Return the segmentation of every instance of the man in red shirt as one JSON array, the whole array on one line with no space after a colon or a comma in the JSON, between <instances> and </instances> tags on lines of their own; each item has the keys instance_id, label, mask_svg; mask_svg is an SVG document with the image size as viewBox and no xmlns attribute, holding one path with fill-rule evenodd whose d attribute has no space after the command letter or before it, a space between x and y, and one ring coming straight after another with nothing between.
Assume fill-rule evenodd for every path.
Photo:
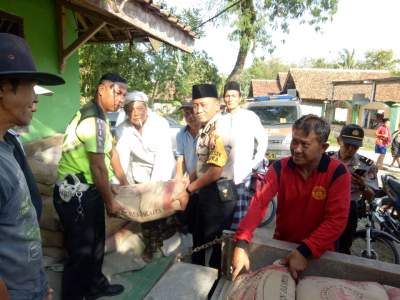
<instances>
[{"instance_id":1,"label":"man in red shirt","mask_svg":"<svg viewBox=\"0 0 400 300\"><path fill-rule=\"evenodd\" d=\"M338 160L330 158L325 152L329 145L327 141L330 131L330 125L324 120L314 115L306 115L297 120L292 127L291 156L277 161L270 168L267 174L264 187L253 198L248 212L240 224L235 236L236 243L232 263L234 280L244 266L249 271L249 258L247 252L248 245L251 241L253 232L263 217L270 201L278 193L278 204L276 224L274 238L300 244L297 248L289 253L284 262L288 267L293 279L298 279L299 273L305 270L309 258L314 257L319 258L326 250L334 250L334 243L340 236L346 226L350 202L350 191L351 177L345 166Z\"/></svg>"},{"instance_id":2,"label":"man in red shirt","mask_svg":"<svg viewBox=\"0 0 400 300\"><path fill-rule=\"evenodd\" d=\"M376 165L380 170L383 166L384 158L386 154L386 150L388 145L389 145L391 140L390 127L390 121L387 117L383 119L383 124L377 128L376 133L375 149L375 153L379 154L376 164Z\"/></svg>"}]
</instances>

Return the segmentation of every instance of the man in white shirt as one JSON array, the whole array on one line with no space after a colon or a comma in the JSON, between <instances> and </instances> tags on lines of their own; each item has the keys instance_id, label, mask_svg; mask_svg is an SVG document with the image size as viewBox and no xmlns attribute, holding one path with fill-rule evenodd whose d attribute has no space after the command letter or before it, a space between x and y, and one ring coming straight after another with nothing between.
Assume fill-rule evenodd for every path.
<instances>
[{"instance_id":1,"label":"man in white shirt","mask_svg":"<svg viewBox=\"0 0 400 300\"><path fill-rule=\"evenodd\" d=\"M124 109L127 117L125 121L117 127L116 131L117 145L116 147L119 154L122 167L130 184L152 181L166 181L172 178L175 163L170 136L169 127L167 120L150 111L147 106L148 98L146 93L135 91L127 94Z\"/></svg>"},{"instance_id":2,"label":"man in white shirt","mask_svg":"<svg viewBox=\"0 0 400 300\"><path fill-rule=\"evenodd\" d=\"M224 88L224 101L226 105L226 109L227 113L222 118L224 125L229 133L233 149L233 168L234 180L238 193L239 198L236 204L231 228L235 230L247 211L252 194L249 189L250 185L250 179L252 171L263 161L267 147L268 141L268 137L264 129L258 116L253 112L240 107L240 96L241 98L240 85L236 82L232 81L227 83Z\"/></svg>"},{"instance_id":3,"label":"man in white shirt","mask_svg":"<svg viewBox=\"0 0 400 300\"><path fill-rule=\"evenodd\" d=\"M116 148L119 154L121 164L129 184L142 183L153 181L167 181L171 179L174 171L175 162L171 142L168 122L163 118L150 111L147 106L148 98L145 93L138 91L134 91L127 94L124 109L127 119L117 127L116 132L117 144ZM166 230L166 219L162 219L154 221L143 223L142 228L143 235L146 245L145 254L150 258L159 252L160 247L162 246L163 236Z\"/></svg>"}]
</instances>

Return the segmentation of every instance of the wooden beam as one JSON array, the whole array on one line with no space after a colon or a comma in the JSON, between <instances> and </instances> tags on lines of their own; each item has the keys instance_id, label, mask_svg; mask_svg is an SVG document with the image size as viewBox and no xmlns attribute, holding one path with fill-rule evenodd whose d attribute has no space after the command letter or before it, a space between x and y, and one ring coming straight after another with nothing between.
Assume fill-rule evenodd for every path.
<instances>
[{"instance_id":1,"label":"wooden beam","mask_svg":"<svg viewBox=\"0 0 400 300\"><path fill-rule=\"evenodd\" d=\"M109 24L121 29L122 28L126 28L130 27L128 23L127 25L126 22L121 19L120 20L122 21L116 21L120 18L111 18L104 15L99 14L94 11L84 7L78 6L69 2L63 1L65 6L65 7L77 12L83 15L92 17L93 18L98 20L102 20ZM126 24L126 26L123 25Z\"/></svg>"},{"instance_id":2,"label":"wooden beam","mask_svg":"<svg viewBox=\"0 0 400 300\"><path fill-rule=\"evenodd\" d=\"M77 18L79 22L82 26L85 31L89 30L88 29L88 26L84 18L81 14L77 12Z\"/></svg>"},{"instance_id":3,"label":"wooden beam","mask_svg":"<svg viewBox=\"0 0 400 300\"><path fill-rule=\"evenodd\" d=\"M110 40L114 40L114 38L110 30L109 30L107 25L105 25L103 29L107 36L108 36Z\"/></svg>"},{"instance_id":4,"label":"wooden beam","mask_svg":"<svg viewBox=\"0 0 400 300\"><path fill-rule=\"evenodd\" d=\"M85 43L91 38L100 30L107 24L103 21L99 21L91 26L87 31L83 34L69 46L63 51L63 57L64 61L76 51L79 47Z\"/></svg>"},{"instance_id":5,"label":"wooden beam","mask_svg":"<svg viewBox=\"0 0 400 300\"><path fill-rule=\"evenodd\" d=\"M164 42L188 52L191 52L194 44L194 39L188 31L184 30L184 25L178 24L168 21L166 16L161 16L160 7L152 3L149 5L135 1L113 0L113 6L118 5L117 13L115 10L109 3L111 1L89 0L80 0L81 6L92 7L95 9L100 9L124 21L132 27L136 28L144 32L149 36ZM146 9L145 6L149 6Z\"/></svg>"},{"instance_id":6,"label":"wooden beam","mask_svg":"<svg viewBox=\"0 0 400 300\"><path fill-rule=\"evenodd\" d=\"M127 38L129 42L132 41L132 36L129 30L123 30L123 31Z\"/></svg>"},{"instance_id":7,"label":"wooden beam","mask_svg":"<svg viewBox=\"0 0 400 300\"><path fill-rule=\"evenodd\" d=\"M57 0L56 3L55 7L56 11L57 35L58 39L57 43L58 45L58 54L59 68L59 72L62 73L65 65L65 59L63 58L64 44L64 14L65 14L62 0Z\"/></svg>"}]
</instances>

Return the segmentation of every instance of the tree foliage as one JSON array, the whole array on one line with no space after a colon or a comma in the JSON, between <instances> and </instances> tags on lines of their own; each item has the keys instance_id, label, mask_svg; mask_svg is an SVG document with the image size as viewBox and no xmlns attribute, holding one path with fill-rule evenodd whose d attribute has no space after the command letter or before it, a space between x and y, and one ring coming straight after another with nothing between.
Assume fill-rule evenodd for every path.
<instances>
[{"instance_id":1,"label":"tree foliage","mask_svg":"<svg viewBox=\"0 0 400 300\"><path fill-rule=\"evenodd\" d=\"M81 79L81 94L84 102L93 97L98 80L104 73L115 72L127 79L129 90L141 90L149 95L150 99L165 100L181 100L185 97L190 96L192 84L210 82L220 85L221 81L217 68L210 57L204 52L185 53L171 46L163 44L158 51L153 50L148 44L134 44L88 44L79 49L79 59ZM194 27L201 21L198 9L185 10L180 17L183 22ZM204 34L199 28L195 31L200 36Z\"/></svg>"},{"instance_id":2,"label":"tree foliage","mask_svg":"<svg viewBox=\"0 0 400 300\"><path fill-rule=\"evenodd\" d=\"M343 50L339 52L339 59L338 64L341 68L348 69L353 69L357 67L357 62L355 56L355 49L350 50L348 49L343 49Z\"/></svg>"},{"instance_id":3,"label":"tree foliage","mask_svg":"<svg viewBox=\"0 0 400 300\"><path fill-rule=\"evenodd\" d=\"M287 72L290 66L281 62L280 58L272 58L268 60L265 60L261 58L255 58L251 66L243 71L239 81L241 85L243 95L248 95L250 84L251 79L276 79L279 72Z\"/></svg>"},{"instance_id":4,"label":"tree foliage","mask_svg":"<svg viewBox=\"0 0 400 300\"><path fill-rule=\"evenodd\" d=\"M344 49L339 52L337 58L332 61L328 61L324 58L316 58L306 59L302 65L306 67L319 68L333 68L356 69L386 70L392 71L394 74L398 74L398 65L400 61L399 59L396 59L393 50L370 50L365 53L364 58L359 61L356 60L355 54L355 50Z\"/></svg>"},{"instance_id":5,"label":"tree foliage","mask_svg":"<svg viewBox=\"0 0 400 300\"><path fill-rule=\"evenodd\" d=\"M227 12L222 20L233 28L231 38L239 41L239 49L235 65L228 79L238 80L243 69L247 55L251 49L254 51L259 46L267 49L272 52L274 48L271 38L271 32L276 30L289 31L289 21L293 19L298 19L302 23L307 23L315 27L316 30L320 30L320 24L328 20L337 11L337 0L244 0L240 1L234 0L224 0L217 3L222 4L220 7L226 7L236 2L240 2ZM215 5L215 1L211 2Z\"/></svg>"},{"instance_id":6,"label":"tree foliage","mask_svg":"<svg viewBox=\"0 0 400 300\"><path fill-rule=\"evenodd\" d=\"M399 62L399 60L395 58L395 54L394 54L393 50L389 50L382 49L378 50L370 50L365 53L365 62L361 64L362 67L366 69L371 69L384 70L382 69L391 70L395 70L396 66Z\"/></svg>"}]
</instances>

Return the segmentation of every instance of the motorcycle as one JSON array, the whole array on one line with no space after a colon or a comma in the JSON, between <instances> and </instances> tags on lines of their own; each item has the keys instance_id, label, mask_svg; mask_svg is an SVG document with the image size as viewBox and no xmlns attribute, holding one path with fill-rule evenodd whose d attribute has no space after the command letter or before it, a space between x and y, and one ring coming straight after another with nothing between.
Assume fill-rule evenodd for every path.
<instances>
[{"instance_id":1,"label":"motorcycle","mask_svg":"<svg viewBox=\"0 0 400 300\"><path fill-rule=\"evenodd\" d=\"M382 183L383 189L386 195L378 200L379 209L375 213L375 218L379 221L380 229L388 233L399 240L400 240L400 180L392 175L382 175Z\"/></svg>"},{"instance_id":2,"label":"motorcycle","mask_svg":"<svg viewBox=\"0 0 400 300\"><path fill-rule=\"evenodd\" d=\"M393 176L385 174L382 178L383 189L376 192L375 198L371 201L362 198L359 203L359 217L366 220L364 227L356 232L351 249L351 254L354 255L396 264L400 264L400 256L396 247L396 243L400 245L399 219L394 218L399 216L397 208L400 192L400 181Z\"/></svg>"}]
</instances>

